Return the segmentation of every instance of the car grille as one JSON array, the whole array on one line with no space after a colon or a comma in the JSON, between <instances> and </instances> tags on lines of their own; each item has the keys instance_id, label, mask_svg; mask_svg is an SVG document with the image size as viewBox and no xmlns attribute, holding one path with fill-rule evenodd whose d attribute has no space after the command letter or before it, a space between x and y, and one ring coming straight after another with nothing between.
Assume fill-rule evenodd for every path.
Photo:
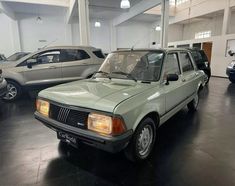
<instances>
[{"instance_id":1,"label":"car grille","mask_svg":"<svg viewBox=\"0 0 235 186\"><path fill-rule=\"evenodd\" d=\"M58 106L54 104L50 104L50 118L55 120L66 125L67 125L79 128L86 129L87 127L87 121L89 113L90 112L85 112L71 109L64 107Z\"/></svg>"}]
</instances>

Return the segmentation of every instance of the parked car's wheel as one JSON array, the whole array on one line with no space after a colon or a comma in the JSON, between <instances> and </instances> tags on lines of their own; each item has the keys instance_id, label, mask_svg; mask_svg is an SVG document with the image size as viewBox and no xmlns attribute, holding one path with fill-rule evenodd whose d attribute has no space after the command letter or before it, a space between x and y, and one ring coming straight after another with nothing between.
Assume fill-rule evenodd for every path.
<instances>
[{"instance_id":1,"label":"parked car's wheel","mask_svg":"<svg viewBox=\"0 0 235 186\"><path fill-rule=\"evenodd\" d=\"M192 101L187 105L189 110L192 111L196 111L199 103L199 93L197 93Z\"/></svg>"},{"instance_id":2,"label":"parked car's wheel","mask_svg":"<svg viewBox=\"0 0 235 186\"><path fill-rule=\"evenodd\" d=\"M19 98L22 93L22 90L21 86L17 83L13 81L9 80L7 80L7 90L8 90L6 94L3 98L3 100L8 101L13 101Z\"/></svg>"},{"instance_id":3,"label":"parked car's wheel","mask_svg":"<svg viewBox=\"0 0 235 186\"><path fill-rule=\"evenodd\" d=\"M150 154L153 148L155 142L156 134L156 125L152 119L150 118L145 118L139 125L134 134L130 142L124 152L128 160L135 161L145 160Z\"/></svg>"},{"instance_id":4,"label":"parked car's wheel","mask_svg":"<svg viewBox=\"0 0 235 186\"><path fill-rule=\"evenodd\" d=\"M235 83L235 78L234 78L230 76L229 77L230 82Z\"/></svg>"}]
</instances>

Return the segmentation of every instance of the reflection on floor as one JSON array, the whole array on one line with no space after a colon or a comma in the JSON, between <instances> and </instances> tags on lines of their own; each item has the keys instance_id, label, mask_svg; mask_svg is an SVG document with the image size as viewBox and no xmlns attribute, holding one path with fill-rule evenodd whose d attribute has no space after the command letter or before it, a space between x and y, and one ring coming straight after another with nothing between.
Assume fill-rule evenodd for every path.
<instances>
[{"instance_id":1,"label":"reflection on floor","mask_svg":"<svg viewBox=\"0 0 235 186\"><path fill-rule=\"evenodd\" d=\"M14 103L5 103L0 101L0 185L22 185L26 184L31 185L99 185L163 185L181 186L198 185L203 186L214 185L235 185L235 124L234 120L235 110L235 85L230 84L228 79L212 78L209 86L205 88L201 94L201 98L199 111L193 114L188 113L186 108L177 114L158 130L158 137L154 152L149 160L139 164L134 164L127 161L121 153L114 155L85 146L81 145L79 149L75 149L59 142L56 138L56 134L35 120L33 116L34 108L34 100L26 97Z\"/></svg>"}]
</instances>

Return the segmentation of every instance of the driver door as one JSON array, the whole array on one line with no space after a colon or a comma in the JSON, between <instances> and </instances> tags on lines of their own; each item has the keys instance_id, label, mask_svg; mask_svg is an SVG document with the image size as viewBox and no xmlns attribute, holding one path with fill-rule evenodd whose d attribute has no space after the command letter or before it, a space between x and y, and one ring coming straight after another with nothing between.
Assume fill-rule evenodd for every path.
<instances>
[{"instance_id":1,"label":"driver door","mask_svg":"<svg viewBox=\"0 0 235 186\"><path fill-rule=\"evenodd\" d=\"M29 61L35 61L35 63L30 63L30 67L26 65L23 73L25 79L26 85L34 85L53 84L62 81L61 64L59 57L60 55L60 50L51 50L49 51L44 51L39 53L28 59L27 59L26 63L29 63Z\"/></svg>"},{"instance_id":2,"label":"driver door","mask_svg":"<svg viewBox=\"0 0 235 186\"><path fill-rule=\"evenodd\" d=\"M176 81L171 81L167 86L166 84L164 85L166 98L166 112L168 112L170 111L179 105L184 99L184 92L182 88L182 85L183 83L181 79L182 78L180 66L178 53L177 52L173 52L167 54L164 66L164 79L166 80L167 75L170 74L177 74L179 77L180 78Z\"/></svg>"}]
</instances>

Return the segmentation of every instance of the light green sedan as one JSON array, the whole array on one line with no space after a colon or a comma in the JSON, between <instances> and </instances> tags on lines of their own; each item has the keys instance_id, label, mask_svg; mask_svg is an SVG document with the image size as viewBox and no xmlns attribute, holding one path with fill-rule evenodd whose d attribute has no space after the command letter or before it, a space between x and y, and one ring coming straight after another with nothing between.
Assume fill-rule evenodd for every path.
<instances>
[{"instance_id":1,"label":"light green sedan","mask_svg":"<svg viewBox=\"0 0 235 186\"><path fill-rule=\"evenodd\" d=\"M197 69L190 52L183 49L164 49L158 50L144 49L142 50L131 50L117 51L109 54L97 73L90 79L83 80L61 85L44 90L40 92L36 104L37 109L35 113L35 117L44 124L57 132L57 137L62 141L66 142L71 145L76 146L80 143L84 143L106 151L115 153L124 150L127 158L133 161L146 159L150 155L157 137L157 132L158 127L187 105L190 111L196 111L199 101L199 92L205 84L204 79L204 72Z\"/></svg>"}]
</instances>

